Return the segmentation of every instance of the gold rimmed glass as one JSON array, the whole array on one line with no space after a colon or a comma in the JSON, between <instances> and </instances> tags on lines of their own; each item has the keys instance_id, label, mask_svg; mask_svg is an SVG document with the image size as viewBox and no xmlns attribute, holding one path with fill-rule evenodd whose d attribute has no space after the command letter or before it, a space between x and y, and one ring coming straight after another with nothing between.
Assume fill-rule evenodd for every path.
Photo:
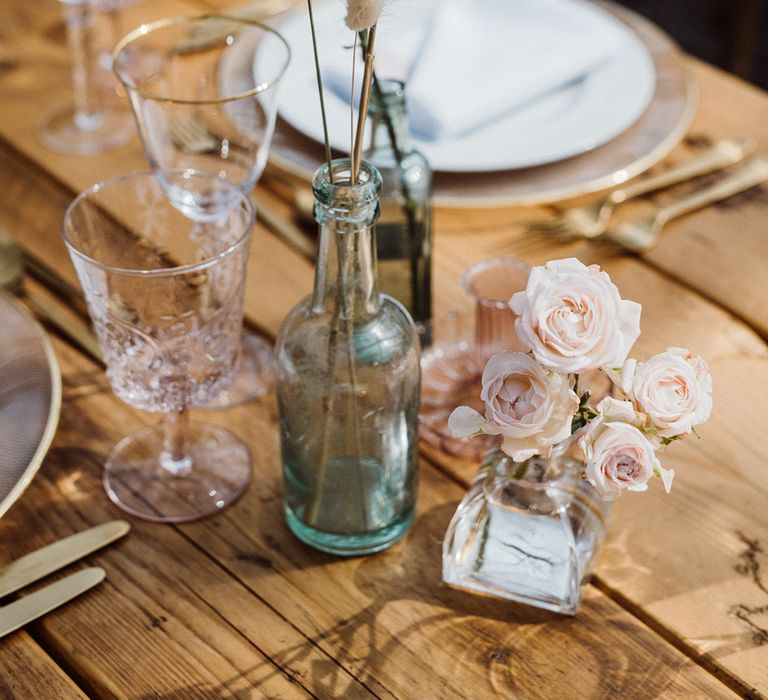
<instances>
[{"instance_id":1,"label":"gold rimmed glass","mask_svg":"<svg viewBox=\"0 0 768 700\"><path fill-rule=\"evenodd\" d=\"M259 22L219 14L196 17L176 17L141 26L119 41L114 54L114 70L129 96L147 159L171 203L186 215L202 223L216 218L228 202L217 199L220 194L198 189L183 174L189 171L208 173L224 179L248 195L264 170L275 125L280 82L290 60L290 49L278 32ZM231 405L262 396L274 380L274 359L269 345L257 336L245 334L239 375L231 388L218 399L215 405Z\"/></svg>"}]
</instances>

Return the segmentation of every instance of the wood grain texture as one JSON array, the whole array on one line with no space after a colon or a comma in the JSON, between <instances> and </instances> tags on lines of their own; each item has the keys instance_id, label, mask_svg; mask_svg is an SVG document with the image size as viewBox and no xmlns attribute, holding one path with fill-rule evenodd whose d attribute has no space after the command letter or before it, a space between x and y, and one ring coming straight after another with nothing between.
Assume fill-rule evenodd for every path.
<instances>
[{"instance_id":1,"label":"wood grain texture","mask_svg":"<svg viewBox=\"0 0 768 700\"><path fill-rule=\"evenodd\" d=\"M41 634L106 696L131 697L136 658L158 678L140 677L138 688L148 698L157 679L168 698L177 680L172 668L193 673L190 693L261 685L261 692L307 692L330 697L366 695L424 698L425 687L440 697L539 693L568 696L567 688L582 687L585 696L712 697L725 691L596 589L590 591L583 611L575 622L449 592L439 587L439 541L462 490L425 465L419 523L407 542L378 557L344 563L305 549L289 537L281 516L273 406L268 403L219 420L234 422L259 457L258 477L245 500L219 519L178 529L141 526L129 548L101 554L116 567L115 608L130 621L121 637L110 639L112 601L90 611L101 625L93 654L71 650L65 641L70 631L87 646L82 618L55 617L42 624ZM617 503L612 536L598 570L598 587L743 693L768 692L765 598L766 478L760 449L768 372L768 352L757 335L718 304L764 332L765 212L755 192L725 206L696 213L670 226L659 248L642 261L594 244L557 245L528 235L523 221L548 214L533 210L437 211L434 274L436 313L470 307L457 279L470 262L497 255L512 255L533 264L570 254L605 266L626 297L644 303L643 334L636 352L642 357L671 345L686 345L711 362L715 376L715 413L701 436L671 450L666 464L677 468L677 482L671 497L655 491ZM36 141L35 129L44 105L67 95L68 75L55 2L19 11L12 18L36 29L19 44L4 47L13 67L0 71L2 156L0 160L0 221L27 249L75 280L59 234L59 221L73 193L105 177L146 166L137 142L97 158L74 158L47 153ZM105 504L98 480L98 465L121 434L144 420L103 392L103 377L80 358L71 357L64 383L73 407L49 467L31 492L39 509L51 501L61 513L49 521L32 506L16 517L21 524L61 535L116 512ZM248 317L273 337L285 312L311 287L311 265L261 228L254 239L246 302ZM768 97L693 61L705 98L691 138L671 156L680 159L707 142L736 133L763 134ZM191 4L167 0L135 7L159 16L193 10ZM465 484L475 468L431 455L451 477ZM720 106L716 95L722 88L740 109ZM625 216L664 199L664 194L623 212Z\"/></svg>"},{"instance_id":2,"label":"wood grain texture","mask_svg":"<svg viewBox=\"0 0 768 700\"><path fill-rule=\"evenodd\" d=\"M56 698L56 700L86 700L86 696L71 679L26 632L19 631L0 640L0 699L5 700L23 700Z\"/></svg>"},{"instance_id":3,"label":"wood grain texture","mask_svg":"<svg viewBox=\"0 0 768 700\"><path fill-rule=\"evenodd\" d=\"M658 246L645 256L653 265L694 288L747 321L764 337L768 337L768 306L765 302L768 285L766 266L768 259L768 241L765 224L768 219L768 185L763 184L697 214L670 224ZM757 140L761 155L768 153L768 100L764 92L711 66L698 63L697 72L702 90L700 111L691 133L710 140L735 134L745 134Z\"/></svg>"},{"instance_id":4,"label":"wood grain texture","mask_svg":"<svg viewBox=\"0 0 768 700\"><path fill-rule=\"evenodd\" d=\"M576 243L565 246L531 238L515 220L516 213L486 212L462 222L442 213L443 228L436 249L439 259L436 275L441 293L440 299L467 310L470 302L461 291L457 278L470 262L495 255L509 255L537 264L552 258L576 255L585 262L600 262L625 296L643 304L642 334L632 353L641 360L672 345L687 347L709 360L714 376L714 407L712 419L698 431L702 439L692 438L670 447L662 462L676 469L676 483L669 497L658 487L639 497L625 496L616 503L609 542L597 568L598 586L672 638L715 672L731 679L744 692L768 693L768 649L762 631L768 627L766 590L740 570L748 538L760 550L768 540L768 479L762 447L762 418L768 408L768 351L762 339L727 311L712 304L705 297L636 260L595 244ZM468 485L476 466L450 461L433 451L427 454ZM756 563L763 571L768 564L762 550L755 552ZM762 278L753 278L753 284L759 286Z\"/></svg>"},{"instance_id":5,"label":"wood grain texture","mask_svg":"<svg viewBox=\"0 0 768 700\"><path fill-rule=\"evenodd\" d=\"M307 548L292 536L283 521L274 396L258 404L199 416L227 426L247 441L255 458L255 478L249 490L237 504L215 518L174 528L135 521L131 535L85 561L105 567L107 579L97 592L43 619L35 628L37 636L102 698L282 697L477 698L490 697L555 698L583 688L583 697L605 698L623 696L638 698L735 697L727 688L597 590L590 587L580 616L571 618L454 591L440 584L441 537L463 490L425 462L416 525L407 539L387 552L363 559L341 560ZM119 515L101 490L100 473L107 452L119 438L153 419L124 405L108 391L103 375L91 392L66 398L55 443L37 479L0 525L0 540L10 543L9 555L16 556L52 538ZM91 374L94 366L63 344L56 343L66 387Z\"/></svg>"}]
</instances>

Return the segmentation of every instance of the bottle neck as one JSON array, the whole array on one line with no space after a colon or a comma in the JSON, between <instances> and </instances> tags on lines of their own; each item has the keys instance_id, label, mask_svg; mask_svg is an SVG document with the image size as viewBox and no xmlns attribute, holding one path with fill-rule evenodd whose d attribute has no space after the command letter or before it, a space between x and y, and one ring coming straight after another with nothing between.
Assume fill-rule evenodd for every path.
<instances>
[{"instance_id":1,"label":"bottle neck","mask_svg":"<svg viewBox=\"0 0 768 700\"><path fill-rule=\"evenodd\" d=\"M390 108L386 114L372 111L370 116L371 120L372 134L371 143L367 156L374 162L384 158L391 159L395 161L399 160L398 153L402 156L410 152L410 148L407 115L403 105Z\"/></svg>"},{"instance_id":2,"label":"bottle neck","mask_svg":"<svg viewBox=\"0 0 768 700\"><path fill-rule=\"evenodd\" d=\"M375 313L379 308L380 300L376 276L376 249L374 224L379 212L380 176L375 168L364 162L361 169L361 180L354 186L349 186L348 161L334 161L334 184L329 182L327 165L321 166L313 182L315 197L315 217L320 226L313 301L313 307L317 313L330 312L348 320Z\"/></svg>"},{"instance_id":3,"label":"bottle neck","mask_svg":"<svg viewBox=\"0 0 768 700\"><path fill-rule=\"evenodd\" d=\"M408 121L405 100L404 86L402 82L391 80L379 80L373 87L368 114L371 124L371 144L366 154L368 158L374 162L389 160L399 162L410 150Z\"/></svg>"},{"instance_id":4,"label":"bottle neck","mask_svg":"<svg viewBox=\"0 0 768 700\"><path fill-rule=\"evenodd\" d=\"M353 226L339 222L321 223L313 298L313 307L317 313L338 312L341 318L350 319L370 315L378 310L380 302L376 274L376 252L374 226Z\"/></svg>"}]
</instances>

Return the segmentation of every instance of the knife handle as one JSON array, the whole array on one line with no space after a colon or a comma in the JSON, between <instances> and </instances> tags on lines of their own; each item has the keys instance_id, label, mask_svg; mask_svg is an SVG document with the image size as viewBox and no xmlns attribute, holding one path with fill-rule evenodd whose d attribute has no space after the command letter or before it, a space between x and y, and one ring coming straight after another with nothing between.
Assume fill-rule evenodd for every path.
<instances>
[{"instance_id":1,"label":"knife handle","mask_svg":"<svg viewBox=\"0 0 768 700\"><path fill-rule=\"evenodd\" d=\"M100 583L105 577L105 570L99 567L91 567L85 569L44 587L14 602L0 608L0 638L16 630L85 592Z\"/></svg>"},{"instance_id":2,"label":"knife handle","mask_svg":"<svg viewBox=\"0 0 768 700\"><path fill-rule=\"evenodd\" d=\"M0 598L5 596L70 564L113 542L126 534L131 527L125 520L110 521L56 541L30 553L4 566L0 566Z\"/></svg>"}]
</instances>

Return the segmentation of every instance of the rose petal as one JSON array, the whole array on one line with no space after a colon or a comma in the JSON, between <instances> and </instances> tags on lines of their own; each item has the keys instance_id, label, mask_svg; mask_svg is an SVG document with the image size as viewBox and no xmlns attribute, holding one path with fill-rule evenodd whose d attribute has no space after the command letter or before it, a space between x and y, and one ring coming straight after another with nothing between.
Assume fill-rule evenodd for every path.
<instances>
[{"instance_id":1,"label":"rose petal","mask_svg":"<svg viewBox=\"0 0 768 700\"><path fill-rule=\"evenodd\" d=\"M455 408L449 417L448 424L449 429L454 437L468 437L484 432L487 425L486 419L471 407L465 406Z\"/></svg>"}]
</instances>

